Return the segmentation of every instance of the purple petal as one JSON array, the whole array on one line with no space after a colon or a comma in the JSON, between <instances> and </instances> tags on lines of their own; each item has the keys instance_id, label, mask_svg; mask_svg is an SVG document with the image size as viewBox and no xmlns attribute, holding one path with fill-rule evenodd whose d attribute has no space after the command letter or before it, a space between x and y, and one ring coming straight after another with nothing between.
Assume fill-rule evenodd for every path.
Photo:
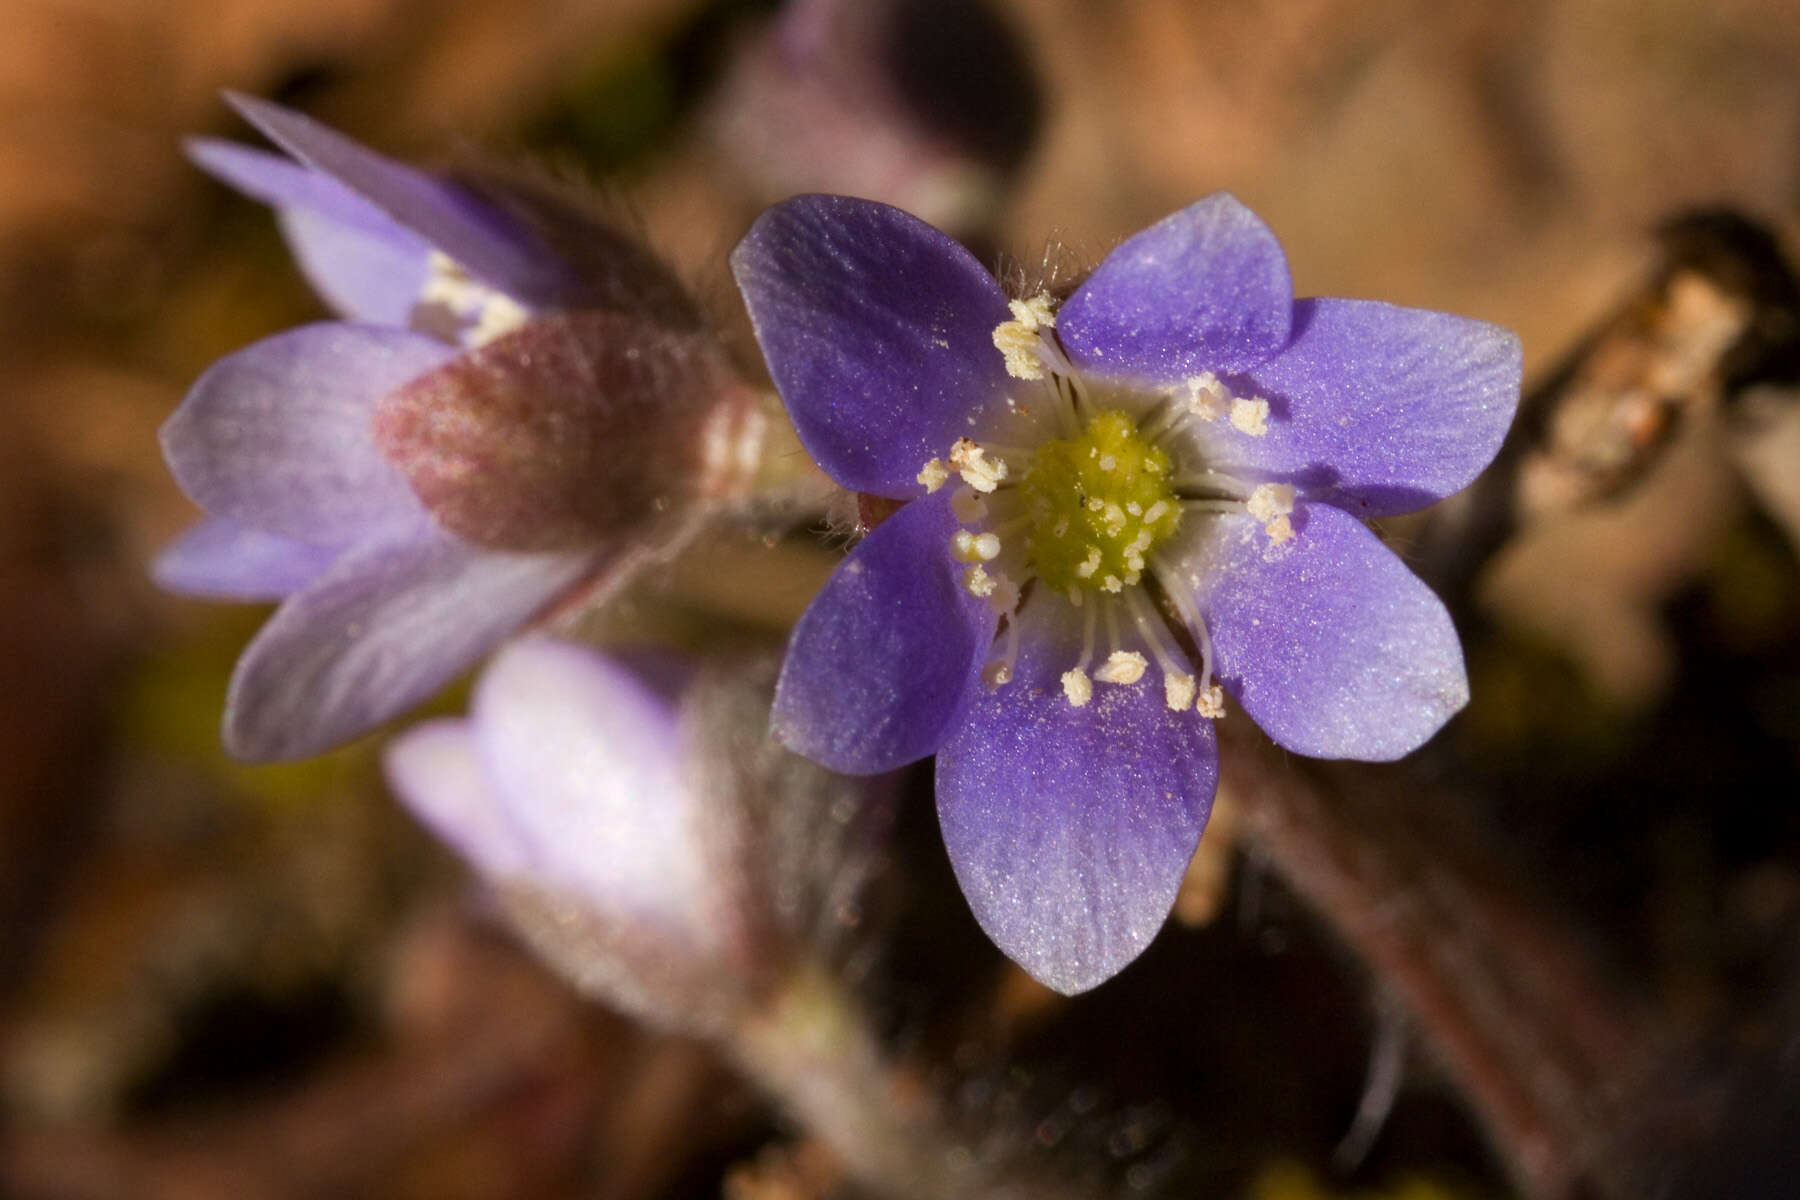
<instances>
[{"instance_id":1,"label":"purple petal","mask_svg":"<svg viewBox=\"0 0 1800 1200\"><path fill-rule=\"evenodd\" d=\"M956 526L945 491L905 506L879 526L843 562L802 617L793 634L776 692L772 730L790 749L845 774L874 774L922 758L936 749L960 715L992 644L997 617L960 585L962 568L950 556L949 543Z\"/></svg>"},{"instance_id":2,"label":"purple petal","mask_svg":"<svg viewBox=\"0 0 1800 1200\"><path fill-rule=\"evenodd\" d=\"M464 189L379 155L304 115L249 96L227 92L227 98L242 115L296 159L337 179L465 268L471 275L526 303L553 303L573 284L562 261L535 243L519 226Z\"/></svg>"},{"instance_id":3,"label":"purple petal","mask_svg":"<svg viewBox=\"0 0 1800 1200\"><path fill-rule=\"evenodd\" d=\"M171 591L228 600L265 601L281 599L318 577L343 550L342 546L323 546L271 534L216 518L199 521L159 554L152 571L156 584Z\"/></svg>"},{"instance_id":4,"label":"purple petal","mask_svg":"<svg viewBox=\"0 0 1800 1200\"><path fill-rule=\"evenodd\" d=\"M485 875L502 879L520 875L529 869L532 858L518 831L513 827L498 793L484 771L468 721L438 718L413 727L388 744L382 760L390 788L420 821Z\"/></svg>"},{"instance_id":5,"label":"purple petal","mask_svg":"<svg viewBox=\"0 0 1800 1200\"><path fill-rule=\"evenodd\" d=\"M719 873L705 852L719 831L699 829L700 820L721 821L719 811L702 812L684 777L685 752L672 705L625 667L592 650L538 636L506 648L485 671L474 695L471 717L480 754L504 800L509 819L531 851L537 882L576 891L599 914L654 920L698 945L711 946L724 922L723 915L708 911Z\"/></svg>"},{"instance_id":6,"label":"purple petal","mask_svg":"<svg viewBox=\"0 0 1800 1200\"><path fill-rule=\"evenodd\" d=\"M588 570L587 559L565 555L512 555L478 551L425 524L392 530L346 553L326 573L284 602L241 657L225 705L225 741L229 753L249 761L292 759L318 753L361 735L431 695L540 611Z\"/></svg>"},{"instance_id":7,"label":"purple petal","mask_svg":"<svg viewBox=\"0 0 1800 1200\"><path fill-rule=\"evenodd\" d=\"M1330 505L1299 505L1294 516L1295 539L1276 547L1249 516L1221 517L1181 560L1181 572L1193 586L1210 631L1220 681L1264 731L1285 748L1313 757L1387 761L1406 755L1429 738L1468 701L1468 689L1458 636L1441 601L1363 523Z\"/></svg>"},{"instance_id":8,"label":"purple petal","mask_svg":"<svg viewBox=\"0 0 1800 1200\"><path fill-rule=\"evenodd\" d=\"M1002 403L1008 380L1002 354L992 345L993 330L1012 317L1004 295L990 274L953 239L896 208L848 197L809 195L792 199L765 212L733 253L731 262L766 361L806 450L835 480L852 489L897 498L916 497L924 491L915 478L925 462L942 455L961 436L978 436Z\"/></svg>"},{"instance_id":9,"label":"purple petal","mask_svg":"<svg viewBox=\"0 0 1800 1200\"><path fill-rule=\"evenodd\" d=\"M1260 472L1296 479L1311 498L1327 500L1366 517L1410 511L1463 489L1495 456L1519 402L1523 354L1517 336L1500 327L1458 316L1367 301L1316 299L1294 305L1295 338L1283 353L1252 371L1245 389L1270 399L1273 414L1265 437L1243 441L1243 452Z\"/></svg>"},{"instance_id":10,"label":"purple petal","mask_svg":"<svg viewBox=\"0 0 1800 1200\"><path fill-rule=\"evenodd\" d=\"M1284 253L1268 226L1230 194L1216 193L1134 235L1110 253L1062 307L1056 328L1073 363L1097 373L1132 376L1164 383L1176 382L1203 371L1240 372L1267 360L1288 342L1293 289Z\"/></svg>"},{"instance_id":11,"label":"purple petal","mask_svg":"<svg viewBox=\"0 0 1800 1200\"><path fill-rule=\"evenodd\" d=\"M338 313L350 319L406 327L427 279L430 245L329 175L297 165L282 157L225 141L192 138L186 145L190 158L207 172L236 189L275 208L285 237L302 269L317 292Z\"/></svg>"},{"instance_id":12,"label":"purple petal","mask_svg":"<svg viewBox=\"0 0 1800 1200\"><path fill-rule=\"evenodd\" d=\"M1166 707L1160 674L1152 670L1135 685L1096 684L1090 704L1077 709L1066 700L1059 677L1077 663L1082 636L1065 601L1041 591L1026 606L1014 680L991 693L983 691L937 757L938 810L947 851L975 917L998 947L1043 983L1067 995L1093 988L1132 961L1155 936L1171 906L1206 821L1217 781L1217 754L1211 721Z\"/></svg>"},{"instance_id":13,"label":"purple petal","mask_svg":"<svg viewBox=\"0 0 1800 1200\"><path fill-rule=\"evenodd\" d=\"M182 490L210 513L271 532L320 543L347 543L387 522L413 520L422 510L403 477L384 459L372 436L373 407L381 395L456 357L457 351L429 337L404 330L324 322L275 335L221 360L204 373L160 431L165 457Z\"/></svg>"}]
</instances>

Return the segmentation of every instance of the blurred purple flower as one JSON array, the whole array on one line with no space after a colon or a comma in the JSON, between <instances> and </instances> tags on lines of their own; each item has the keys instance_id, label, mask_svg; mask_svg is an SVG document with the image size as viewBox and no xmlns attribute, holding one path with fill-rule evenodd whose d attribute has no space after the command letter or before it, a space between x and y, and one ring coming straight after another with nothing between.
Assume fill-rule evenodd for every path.
<instances>
[{"instance_id":1,"label":"blurred purple flower","mask_svg":"<svg viewBox=\"0 0 1800 1200\"><path fill-rule=\"evenodd\" d=\"M1109 978L1145 948L1166 915L1208 815L1218 770L1212 723L1228 694L1279 744L1305 755L1387 761L1426 741L1468 698L1460 646L1444 606L1358 519L1409 511L1460 490L1494 456L1518 402L1522 354L1513 333L1473 320L1368 301L1294 298L1284 254L1266 225L1232 197L1218 193L1127 239L1060 305L1048 294L1011 301L966 250L899 209L845 197L801 196L763 214L731 259L770 369L806 449L844 487L905 503L853 550L796 627L776 695L773 727L791 748L841 772L877 773L935 753L939 818L955 872L978 920L1002 950L1051 987L1073 994Z\"/></svg>"},{"instance_id":2,"label":"blurred purple flower","mask_svg":"<svg viewBox=\"0 0 1800 1200\"><path fill-rule=\"evenodd\" d=\"M429 175L381 157L305 117L262 101L233 96L236 108L293 158L208 139L189 144L195 162L235 188L273 206L301 267L343 321L313 324L276 335L225 358L205 373L161 431L164 453L179 484L209 515L161 555L155 575L169 589L229 599L284 601L238 662L223 719L227 750L249 761L306 757L357 736L426 698L510 634L583 586L610 580L690 527L699 502L740 485L753 458L758 414L674 279L646 251L542 189Z\"/></svg>"},{"instance_id":3,"label":"blurred purple flower","mask_svg":"<svg viewBox=\"0 0 1800 1200\"><path fill-rule=\"evenodd\" d=\"M731 1009L744 986L770 965L752 950L743 862L746 833L735 798L715 798L691 773L699 751L678 708L680 673L645 663L633 668L593 650L541 636L516 641L495 657L474 688L469 718L428 721L397 737L386 750L387 777L398 798L530 917L521 924L544 954L583 985L659 1024L677 1023L696 1032ZM540 918L546 907L562 914L549 926Z\"/></svg>"}]
</instances>

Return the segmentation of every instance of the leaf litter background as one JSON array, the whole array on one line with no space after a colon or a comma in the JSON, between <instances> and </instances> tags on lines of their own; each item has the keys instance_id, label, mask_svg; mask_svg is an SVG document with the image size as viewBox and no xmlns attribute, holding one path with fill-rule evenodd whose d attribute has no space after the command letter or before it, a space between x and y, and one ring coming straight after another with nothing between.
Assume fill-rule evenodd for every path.
<instances>
[{"instance_id":1,"label":"leaf litter background","mask_svg":"<svg viewBox=\"0 0 1800 1200\"><path fill-rule=\"evenodd\" d=\"M1717 218L1658 240L1658 224L1694 206L1723 206L1791 239L1800 198L1800 26L1780 0L1440 4L1394 1L1011 0L995 6L1037 81L1035 94L998 58L956 53L966 5L935 0L915 72L941 135L883 140L844 117L865 101L778 92L754 38L773 5L745 0L0 0L0 351L9 426L0 466L0 1194L53 1197L801 1197L857 1195L818 1146L700 1045L647 1032L572 996L491 922L460 868L395 811L376 777L376 740L297 767L243 769L218 753L215 722L231 662L261 614L158 596L143 564L192 514L161 468L153 434L199 369L226 351L316 313L265 212L210 185L178 155L184 133L246 134L215 96L226 85L283 99L393 153L539 159L597 180L688 278L753 365L723 256L762 205L796 189L873 190L959 220L984 255L1035 265L1053 241L1090 264L1120 237L1211 190L1230 187L1282 236L1302 294L1357 294L1470 314L1517 328L1538 390L1504 469L1449 511L1385 530L1450 597L1467 631L1475 703L1426 753L1442 791L1382 801L1403 837L1448 822L1476 872L1526 900L1512 915L1566 940L1644 1018L1654 1100L1619 1099L1617 1156L1653 1159L1646 1142L1680 1147L1651 1177L1682 1194L1772 1194L1800 1108L1800 818L1800 425L1794 295L1776 255ZM998 958L968 920L937 844L923 777L901 811L877 889L852 913L847 966L916 1085L951 1095L973 1145L1001 1141L1066 1168L1096 1194L1501 1196L1532 1176L1505 1165L1386 960L1369 967L1269 866L1268 836L1231 780L1172 923L1142 962L1088 998L1053 998ZM779 541L717 541L659 581L676 599L623 612L613 633L776 641L831 565L834 548L805 529ZM1399 1087L1384 1125L1354 1121L1373 1059ZM1367 1154L1332 1154L1355 1124Z\"/></svg>"}]
</instances>

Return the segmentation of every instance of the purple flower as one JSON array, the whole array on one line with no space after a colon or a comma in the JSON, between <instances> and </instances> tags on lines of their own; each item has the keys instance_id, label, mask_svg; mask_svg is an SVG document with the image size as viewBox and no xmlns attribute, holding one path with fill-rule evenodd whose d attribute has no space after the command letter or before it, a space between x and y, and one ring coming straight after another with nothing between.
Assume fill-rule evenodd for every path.
<instances>
[{"instance_id":1,"label":"purple flower","mask_svg":"<svg viewBox=\"0 0 1800 1200\"><path fill-rule=\"evenodd\" d=\"M219 361L200 378L161 434L174 477L209 516L162 554L155 575L170 589L223 598L283 602L241 658L229 689L223 735L231 753L251 761L305 757L357 736L430 695L519 627L581 587L611 580L692 525L698 502L740 485L754 442L757 413L678 286L647 252L542 190L430 175L383 158L294 112L239 96L234 105L293 158L203 139L189 146L195 161L225 182L273 206L301 267L343 320L309 325L271 337Z\"/></svg>"},{"instance_id":2,"label":"purple flower","mask_svg":"<svg viewBox=\"0 0 1800 1200\"><path fill-rule=\"evenodd\" d=\"M1461 489L1494 455L1517 405L1522 355L1512 333L1474 320L1366 301L1293 298L1285 257L1268 227L1232 197L1218 193L1129 238L1059 305L1048 293L1014 300L949 237L896 209L846 197L802 196L764 213L731 260L771 371L806 449L844 487L906 503L855 547L796 627L775 699L774 730L791 748L841 772L877 773L935 753L939 816L949 855L975 915L999 947L1047 985L1071 994L1101 983L1142 951L1165 917L1207 818L1218 772L1213 726L1228 696L1281 745L1308 756L1389 760L1427 740L1468 698L1459 643L1442 604L1359 519L1410 511Z\"/></svg>"},{"instance_id":3,"label":"purple flower","mask_svg":"<svg viewBox=\"0 0 1800 1200\"><path fill-rule=\"evenodd\" d=\"M396 794L417 816L505 894L542 951L583 985L649 1019L692 1027L720 1017L767 965L753 949L741 852L747 835L739 808L691 774L700 752L677 704L681 680L647 662L634 669L587 648L534 636L505 648L484 671L473 693L469 718L427 721L394 739L384 756L388 778ZM541 917L547 909L560 914L548 928Z\"/></svg>"}]
</instances>

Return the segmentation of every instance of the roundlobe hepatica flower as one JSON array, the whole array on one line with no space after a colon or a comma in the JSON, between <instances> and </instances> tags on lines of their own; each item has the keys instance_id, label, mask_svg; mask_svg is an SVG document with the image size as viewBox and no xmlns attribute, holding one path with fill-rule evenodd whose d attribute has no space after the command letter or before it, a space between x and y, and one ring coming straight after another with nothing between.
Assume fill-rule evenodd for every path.
<instances>
[{"instance_id":1,"label":"roundlobe hepatica flower","mask_svg":"<svg viewBox=\"0 0 1800 1200\"><path fill-rule=\"evenodd\" d=\"M303 757L350 739L417 703L570 591L610 578L690 526L699 502L743 483L759 418L676 282L645 250L540 189L431 175L383 158L296 113L240 96L237 107L292 158L207 139L189 145L197 163L232 186L273 206L298 260L321 295L345 319L288 330L227 357L204 373L162 431L165 455L181 487L209 514L158 560L157 579L174 590L231 599L284 601L239 661L227 699L224 740L234 755L253 760Z\"/></svg>"},{"instance_id":2,"label":"roundlobe hepatica flower","mask_svg":"<svg viewBox=\"0 0 1800 1200\"><path fill-rule=\"evenodd\" d=\"M1462 488L1494 455L1518 401L1522 356L1512 333L1473 320L1368 301L1293 298L1284 254L1268 228L1230 195L1213 195L1126 240L1060 305L1048 294L1014 300L953 240L897 209L843 197L801 196L767 212L732 259L772 373L807 450L846 488L903 502L843 563L796 627L775 700L774 731L793 748L841 772L874 773L935 753L939 818L951 861L977 919L1005 952L1050 986L1072 994L1105 980L1142 951L1165 917L1210 810L1218 763L1212 720L1236 703L1280 745L1309 756L1389 760L1416 749L1467 701L1461 649L1443 605L1359 520L1412 510Z\"/></svg>"}]
</instances>

